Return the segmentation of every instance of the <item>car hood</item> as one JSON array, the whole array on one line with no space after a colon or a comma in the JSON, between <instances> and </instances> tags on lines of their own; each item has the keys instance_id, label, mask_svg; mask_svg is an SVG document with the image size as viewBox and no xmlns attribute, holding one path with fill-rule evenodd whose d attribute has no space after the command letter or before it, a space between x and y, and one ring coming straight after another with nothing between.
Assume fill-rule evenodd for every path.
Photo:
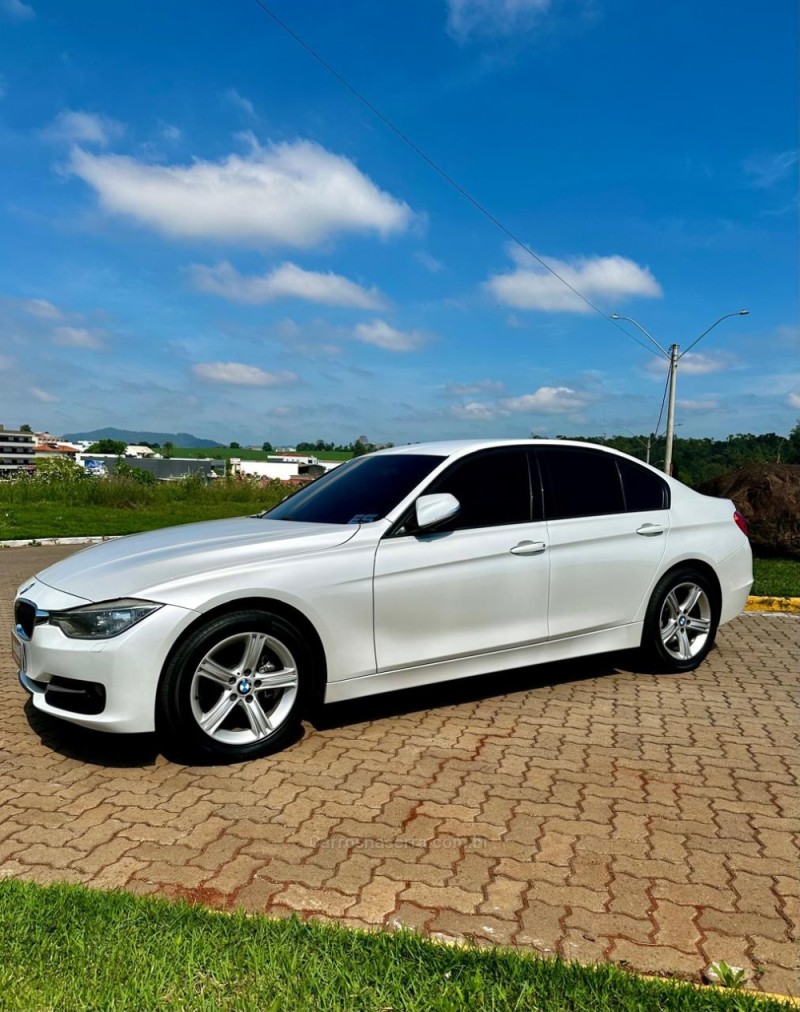
<instances>
[{"instance_id":1,"label":"car hood","mask_svg":"<svg viewBox=\"0 0 800 1012\"><path fill-rule=\"evenodd\" d=\"M110 600L139 595L147 590L197 575L268 563L276 559L328 549L347 542L359 529L358 525L338 525L270 520L257 517L237 518L178 526L112 540L84 550L42 571L36 576L40 582L52 588L92 601Z\"/></svg>"}]
</instances>

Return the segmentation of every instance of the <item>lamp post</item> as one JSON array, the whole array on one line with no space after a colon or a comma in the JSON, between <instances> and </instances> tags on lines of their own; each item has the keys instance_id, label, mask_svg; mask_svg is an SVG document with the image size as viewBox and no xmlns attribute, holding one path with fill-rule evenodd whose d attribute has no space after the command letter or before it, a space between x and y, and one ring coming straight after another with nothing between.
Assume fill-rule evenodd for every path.
<instances>
[{"instance_id":1,"label":"lamp post","mask_svg":"<svg viewBox=\"0 0 800 1012\"><path fill-rule=\"evenodd\" d=\"M641 443L646 449L646 463L650 464L651 446L651 437L649 434L645 443L636 433L626 427L622 427Z\"/></svg>"},{"instance_id":2,"label":"lamp post","mask_svg":"<svg viewBox=\"0 0 800 1012\"><path fill-rule=\"evenodd\" d=\"M674 420L677 373L679 360L689 351L704 337L722 321L731 317L748 315L750 310L744 309L739 311L725 314L715 321L692 342L684 351L679 353L679 345L673 342L668 351L647 332L636 320L616 314L611 315L611 320L625 321L632 324L651 341L663 356L669 360L669 394L666 431L666 444L664 466L663 470L667 474L671 474L675 423Z\"/></svg>"}]
</instances>

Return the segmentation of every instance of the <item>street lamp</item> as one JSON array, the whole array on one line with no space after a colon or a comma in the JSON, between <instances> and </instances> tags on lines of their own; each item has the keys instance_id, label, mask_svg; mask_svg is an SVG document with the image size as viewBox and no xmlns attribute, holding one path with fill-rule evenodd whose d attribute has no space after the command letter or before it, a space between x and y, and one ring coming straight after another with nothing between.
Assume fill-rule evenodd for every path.
<instances>
[{"instance_id":1,"label":"street lamp","mask_svg":"<svg viewBox=\"0 0 800 1012\"><path fill-rule=\"evenodd\" d=\"M749 315L749 310L745 309L723 315L697 337L683 352L679 354L679 345L673 342L668 351L651 336L636 320L616 314L611 315L612 320L623 321L631 323L652 342L663 356L667 358L670 364L669 379L669 396L666 431L666 444L664 466L664 472L670 475L672 468L672 462L674 434L675 399L678 361L704 337L722 321L731 317Z\"/></svg>"}]
</instances>

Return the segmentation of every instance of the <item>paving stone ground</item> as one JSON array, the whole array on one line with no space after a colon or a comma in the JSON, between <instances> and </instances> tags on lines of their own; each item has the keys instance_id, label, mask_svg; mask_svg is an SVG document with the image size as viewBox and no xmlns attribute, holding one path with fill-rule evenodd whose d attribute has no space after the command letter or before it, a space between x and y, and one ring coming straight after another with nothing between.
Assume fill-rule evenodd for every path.
<instances>
[{"instance_id":1,"label":"paving stone ground","mask_svg":"<svg viewBox=\"0 0 800 1012\"><path fill-rule=\"evenodd\" d=\"M632 655L587 659L332 707L287 751L263 760L227 767L186 767L164 759L153 736L100 736L42 718L30 708L16 680L9 650L0 658L0 877L78 882L280 915L294 912L360 927L410 926L434 936L516 946L584 961L613 960L643 972L695 976L713 959L758 971L755 987L797 996L798 848L798 671L800 616L747 614L721 630L717 648L698 672L680 677L637 672ZM0 550L0 628L10 629L13 592L23 579L74 550L72 546Z\"/></svg>"}]
</instances>

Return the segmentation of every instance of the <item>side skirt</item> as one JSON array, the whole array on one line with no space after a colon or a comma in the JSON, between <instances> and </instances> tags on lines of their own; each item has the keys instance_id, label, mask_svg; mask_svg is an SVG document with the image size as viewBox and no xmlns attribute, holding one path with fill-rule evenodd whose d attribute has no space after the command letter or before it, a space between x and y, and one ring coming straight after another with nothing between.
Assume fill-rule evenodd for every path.
<instances>
[{"instance_id":1,"label":"side skirt","mask_svg":"<svg viewBox=\"0 0 800 1012\"><path fill-rule=\"evenodd\" d=\"M434 683L602 653L640 647L643 623L634 623L619 628L604 630L520 648L515 648L406 668L390 670L327 683L324 703L332 703Z\"/></svg>"}]
</instances>

